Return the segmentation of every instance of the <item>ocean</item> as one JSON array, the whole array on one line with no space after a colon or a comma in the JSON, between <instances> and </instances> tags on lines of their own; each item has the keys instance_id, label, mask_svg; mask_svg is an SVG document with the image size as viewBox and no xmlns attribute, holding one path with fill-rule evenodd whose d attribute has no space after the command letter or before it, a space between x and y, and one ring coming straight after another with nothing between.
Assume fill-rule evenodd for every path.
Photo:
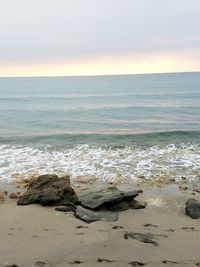
<instances>
[{"instance_id":1,"label":"ocean","mask_svg":"<svg viewBox=\"0 0 200 267\"><path fill-rule=\"evenodd\" d=\"M160 179L164 177L170 177L178 181L183 177L194 180L200 177L200 73L147 74L143 75L96 76L78 77L52 77L30 78L0 78L0 181L11 183L15 177L51 173L61 174L70 173L73 181L77 176L88 175L96 176L100 182L107 182L114 179L120 179L125 182L134 182L140 179Z\"/></svg>"}]
</instances>

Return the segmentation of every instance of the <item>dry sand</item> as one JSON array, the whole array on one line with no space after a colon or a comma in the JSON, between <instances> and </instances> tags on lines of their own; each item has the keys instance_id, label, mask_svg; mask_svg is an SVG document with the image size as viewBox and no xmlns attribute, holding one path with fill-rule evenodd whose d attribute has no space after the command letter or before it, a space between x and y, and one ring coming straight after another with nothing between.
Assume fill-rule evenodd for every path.
<instances>
[{"instance_id":1,"label":"dry sand","mask_svg":"<svg viewBox=\"0 0 200 267\"><path fill-rule=\"evenodd\" d=\"M129 210L121 212L117 222L97 222L89 224L83 222L75 218L72 213L64 213L55 211L53 207L42 207L38 205L22 206L17 206L16 201L6 197L5 202L0 205L0 266L26 267L39 266L51 267L78 266L84 267L103 266L113 267L124 266L138 266L132 263L136 261L145 263L146 267L161 266L199 266L200 258L200 220L194 220L184 214L185 201L192 196L175 192L167 187L163 189L156 189L146 190L142 199L147 201L148 205L146 209L138 210ZM157 246L144 243L134 239L124 239L124 231L131 231L167 235L167 237L159 237L158 241L161 245ZM113 229L114 226L122 226L118 229ZM153 224L149 226L143 226L146 224Z\"/></svg>"}]
</instances>

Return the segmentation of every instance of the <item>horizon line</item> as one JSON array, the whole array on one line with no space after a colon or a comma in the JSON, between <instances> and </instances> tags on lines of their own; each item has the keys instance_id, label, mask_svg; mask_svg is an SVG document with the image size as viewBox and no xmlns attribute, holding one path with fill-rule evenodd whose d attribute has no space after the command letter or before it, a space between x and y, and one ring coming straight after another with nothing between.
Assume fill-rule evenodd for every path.
<instances>
[{"instance_id":1,"label":"horizon line","mask_svg":"<svg viewBox=\"0 0 200 267\"><path fill-rule=\"evenodd\" d=\"M174 74L191 73L200 73L200 70L196 71L182 71L162 72L138 73L133 73L115 74L98 74L80 75L49 75L33 76L0 76L0 78L5 78L3 79L10 78L57 78L74 77L90 77L107 76L123 76L140 75L147 75L170 74Z\"/></svg>"}]
</instances>

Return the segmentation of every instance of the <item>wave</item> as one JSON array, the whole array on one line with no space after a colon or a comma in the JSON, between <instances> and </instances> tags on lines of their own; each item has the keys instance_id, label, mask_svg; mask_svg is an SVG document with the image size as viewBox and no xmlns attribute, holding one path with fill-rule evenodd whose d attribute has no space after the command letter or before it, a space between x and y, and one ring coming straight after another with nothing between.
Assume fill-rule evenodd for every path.
<instances>
[{"instance_id":1,"label":"wave","mask_svg":"<svg viewBox=\"0 0 200 267\"><path fill-rule=\"evenodd\" d=\"M199 178L200 168L200 144L181 144L177 145L173 144L165 145L160 146L156 145L148 147L132 146L105 146L83 144L81 145L75 145L68 147L61 147L43 146L43 147L20 145L11 145L5 144L0 146L0 174L1 180L11 182L16 178L48 173L55 173L59 175L66 173L70 173L72 177L72 181L76 181L76 176L89 175L96 176L100 182L107 182L111 180L120 179L124 182L131 182L138 181L142 176L142 179L150 179L154 180L165 179L174 179L178 181L183 177L193 180Z\"/></svg>"},{"instance_id":2,"label":"wave","mask_svg":"<svg viewBox=\"0 0 200 267\"><path fill-rule=\"evenodd\" d=\"M107 129L103 129L106 131L104 133L86 132L87 131L79 132L69 132L54 134L43 134L23 135L15 137L14 136L8 137L0 137L0 144L12 143L19 144L49 144L57 146L66 146L76 144L96 144L117 145L123 145L150 146L158 144L167 144L174 143L172 144L185 143L192 143L190 142L200 143L200 131L184 131L180 130L172 131L146 132L130 132L130 133L126 130L120 134L118 134L111 132Z\"/></svg>"},{"instance_id":3,"label":"wave","mask_svg":"<svg viewBox=\"0 0 200 267\"><path fill-rule=\"evenodd\" d=\"M44 96L41 95L37 96L29 95L31 96L18 96L0 97L0 101L29 101L41 101L61 101L77 99L95 98L129 98L133 97L140 98L146 98L148 95L148 98L157 98L159 99L163 97L166 99L173 97L183 97L188 99L189 98L195 98L200 96L200 94L196 92L195 94L179 92L180 93L173 93L163 92L165 93L160 92L156 94L154 93L148 93L150 92L144 93L144 92L139 94L135 93L103 93L89 94L85 93L81 94L68 94L66 95L64 94L60 97L56 95Z\"/></svg>"}]
</instances>

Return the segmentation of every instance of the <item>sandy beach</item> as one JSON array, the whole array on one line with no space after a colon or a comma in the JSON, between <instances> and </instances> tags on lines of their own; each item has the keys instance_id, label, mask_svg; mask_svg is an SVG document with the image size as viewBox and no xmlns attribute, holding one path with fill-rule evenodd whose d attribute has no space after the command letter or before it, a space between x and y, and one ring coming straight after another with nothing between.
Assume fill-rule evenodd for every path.
<instances>
[{"instance_id":1,"label":"sandy beach","mask_svg":"<svg viewBox=\"0 0 200 267\"><path fill-rule=\"evenodd\" d=\"M0 212L1 216L0 225L0 266L16 266L20 267L24 266L45 266L49 267L53 266L57 267L72 266L111 266L115 267L120 266L146 266L150 267L157 266L200 266L200 260L199 251L200 229L199 220L194 220L186 215L184 210L186 200L191 197L190 193L184 193L171 186L166 186L162 188L151 188L145 189L140 199L148 203L147 208L140 210L130 210L119 212L119 220L115 222L96 222L88 224L74 217L72 212L65 213L54 210L54 207L43 207L39 205L17 206L16 201L6 196L4 203L0 204ZM152 244L142 242L131 238L125 239L123 234L127 231L129 232L148 233L154 234L159 245L155 246ZM198 193L194 197L199 200Z\"/></svg>"},{"instance_id":2,"label":"sandy beach","mask_svg":"<svg viewBox=\"0 0 200 267\"><path fill-rule=\"evenodd\" d=\"M30 0L10 1L1 1L0 16L0 209L0 267L129 267L133 266L156 267L200 267L200 14L200 0L141 1L137 0L118 1L66 0Z\"/></svg>"}]
</instances>

